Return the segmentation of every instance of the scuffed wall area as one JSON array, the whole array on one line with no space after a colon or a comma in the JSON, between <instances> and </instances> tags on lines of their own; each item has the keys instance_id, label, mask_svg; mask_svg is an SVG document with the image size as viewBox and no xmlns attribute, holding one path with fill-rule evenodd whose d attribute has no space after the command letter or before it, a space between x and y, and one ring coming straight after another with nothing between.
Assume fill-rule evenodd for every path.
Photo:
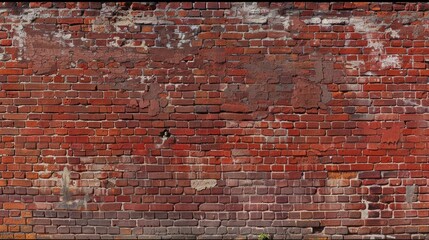
<instances>
[{"instance_id":1,"label":"scuffed wall area","mask_svg":"<svg viewBox=\"0 0 429 240\"><path fill-rule=\"evenodd\" d=\"M10 2L0 5L0 238L51 238L55 239L140 238L255 239L263 232L276 239L426 239L429 232L428 101L429 3L305 2L246 3L212 2L113 2L21 3Z\"/></svg>"}]
</instances>

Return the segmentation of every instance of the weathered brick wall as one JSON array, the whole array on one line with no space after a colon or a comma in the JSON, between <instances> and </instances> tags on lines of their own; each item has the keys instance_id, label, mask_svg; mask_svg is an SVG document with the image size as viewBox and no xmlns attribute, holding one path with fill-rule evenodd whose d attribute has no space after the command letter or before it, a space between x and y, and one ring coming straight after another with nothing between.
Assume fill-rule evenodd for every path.
<instances>
[{"instance_id":1,"label":"weathered brick wall","mask_svg":"<svg viewBox=\"0 0 429 240\"><path fill-rule=\"evenodd\" d=\"M271 234L275 239L313 237L323 237L335 239L383 238L424 239L429 232L428 97L428 43L429 3L280 3L219 3L215 2L131 3L3 3L0 12L0 155L0 237L5 238L241 238L257 238L260 233Z\"/></svg>"}]
</instances>

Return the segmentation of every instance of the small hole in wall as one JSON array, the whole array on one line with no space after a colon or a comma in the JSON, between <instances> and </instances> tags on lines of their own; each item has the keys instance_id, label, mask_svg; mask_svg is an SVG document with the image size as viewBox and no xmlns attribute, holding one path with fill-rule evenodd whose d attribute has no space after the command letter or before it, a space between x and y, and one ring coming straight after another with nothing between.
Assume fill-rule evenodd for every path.
<instances>
[{"instance_id":1,"label":"small hole in wall","mask_svg":"<svg viewBox=\"0 0 429 240\"><path fill-rule=\"evenodd\" d=\"M171 136L171 133L167 130L169 129L166 129L162 131L159 135L164 138L164 137L167 138Z\"/></svg>"},{"instance_id":2,"label":"small hole in wall","mask_svg":"<svg viewBox=\"0 0 429 240\"><path fill-rule=\"evenodd\" d=\"M313 227L313 233L322 233L325 227L324 226L321 226L317 227Z\"/></svg>"}]
</instances>

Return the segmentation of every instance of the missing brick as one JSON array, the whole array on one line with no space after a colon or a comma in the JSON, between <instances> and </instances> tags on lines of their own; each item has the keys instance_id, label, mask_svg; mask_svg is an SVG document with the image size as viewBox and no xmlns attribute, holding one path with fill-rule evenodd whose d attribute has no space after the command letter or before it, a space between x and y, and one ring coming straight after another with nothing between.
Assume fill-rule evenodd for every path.
<instances>
[{"instance_id":1,"label":"missing brick","mask_svg":"<svg viewBox=\"0 0 429 240\"><path fill-rule=\"evenodd\" d=\"M320 226L318 227L313 227L312 230L313 228L313 233L322 233L323 232L325 227L324 226Z\"/></svg>"}]
</instances>

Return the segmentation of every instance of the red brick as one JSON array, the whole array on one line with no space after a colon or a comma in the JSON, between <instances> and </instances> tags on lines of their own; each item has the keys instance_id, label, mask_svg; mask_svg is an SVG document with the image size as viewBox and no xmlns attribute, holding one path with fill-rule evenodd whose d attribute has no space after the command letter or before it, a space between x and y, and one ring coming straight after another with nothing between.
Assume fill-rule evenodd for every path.
<instances>
[{"instance_id":1,"label":"red brick","mask_svg":"<svg viewBox=\"0 0 429 240\"><path fill-rule=\"evenodd\" d=\"M215 39L219 38L220 34L221 33L215 32L202 32L198 34L198 37L201 39Z\"/></svg>"},{"instance_id":2,"label":"red brick","mask_svg":"<svg viewBox=\"0 0 429 240\"><path fill-rule=\"evenodd\" d=\"M105 203L100 205L100 210L103 211L120 211L122 207L122 204L120 203Z\"/></svg>"},{"instance_id":3,"label":"red brick","mask_svg":"<svg viewBox=\"0 0 429 240\"><path fill-rule=\"evenodd\" d=\"M19 75L23 73L23 70L21 69L0 69L0 75Z\"/></svg>"},{"instance_id":4,"label":"red brick","mask_svg":"<svg viewBox=\"0 0 429 240\"><path fill-rule=\"evenodd\" d=\"M360 178L358 179L377 179L381 178L381 172L379 171L366 171L368 172L363 172L359 173L358 177Z\"/></svg>"},{"instance_id":5,"label":"red brick","mask_svg":"<svg viewBox=\"0 0 429 240\"><path fill-rule=\"evenodd\" d=\"M85 21L84 20L83 18L58 18L57 21L58 23L63 24L81 24Z\"/></svg>"}]
</instances>

